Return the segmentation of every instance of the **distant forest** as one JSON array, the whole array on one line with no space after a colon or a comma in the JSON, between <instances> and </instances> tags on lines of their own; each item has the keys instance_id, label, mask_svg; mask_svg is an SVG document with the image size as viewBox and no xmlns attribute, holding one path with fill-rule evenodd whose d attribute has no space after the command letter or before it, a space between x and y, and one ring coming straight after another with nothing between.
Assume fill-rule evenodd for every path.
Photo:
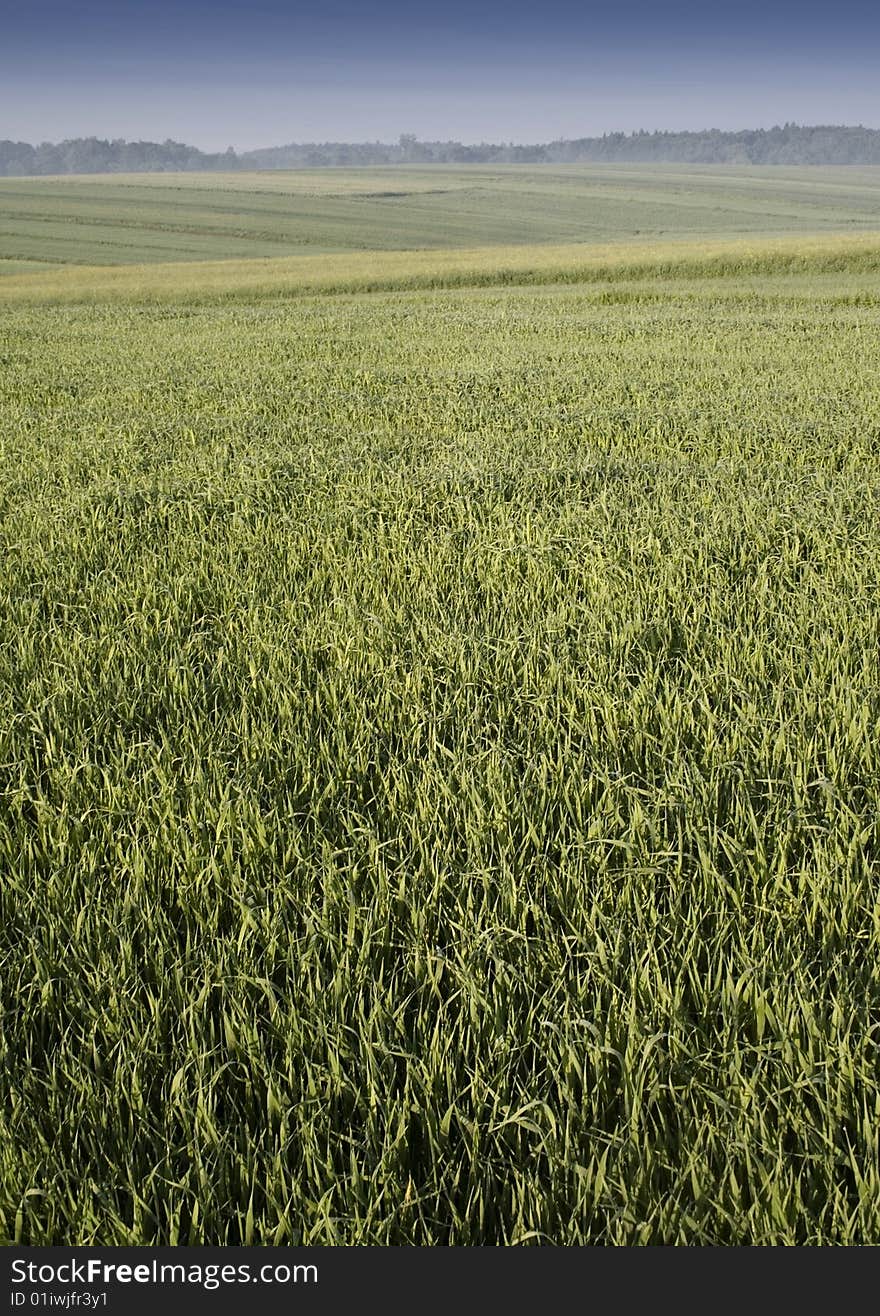
<instances>
[{"instance_id":1,"label":"distant forest","mask_svg":"<svg viewBox=\"0 0 880 1316\"><path fill-rule=\"evenodd\" d=\"M194 147L172 141L154 142L81 138L37 145L0 139L0 176L88 173L243 170L446 163L668 163L754 165L880 165L880 130L857 126L805 126L789 123L764 130L612 133L597 137L528 145L420 141L414 134L402 134L397 142L294 144L245 152L205 153Z\"/></svg>"}]
</instances>

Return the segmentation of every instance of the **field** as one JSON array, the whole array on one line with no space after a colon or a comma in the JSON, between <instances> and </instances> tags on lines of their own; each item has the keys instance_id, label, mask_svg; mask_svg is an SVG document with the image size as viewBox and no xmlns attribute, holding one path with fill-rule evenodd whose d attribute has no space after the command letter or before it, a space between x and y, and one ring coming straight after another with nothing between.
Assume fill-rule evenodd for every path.
<instances>
[{"instance_id":1,"label":"field","mask_svg":"<svg viewBox=\"0 0 880 1316\"><path fill-rule=\"evenodd\" d=\"M29 1243L880 1244L880 371L880 235L687 240L678 230L666 245L512 247L11 273L0 282L0 966L5 1014L0 1043L0 1236Z\"/></svg>"},{"instance_id":2,"label":"field","mask_svg":"<svg viewBox=\"0 0 880 1316\"><path fill-rule=\"evenodd\" d=\"M875 230L880 224L880 168L732 168L610 165L553 167L515 166L333 170L236 174L120 175L41 179L0 178L0 274L41 264L101 265L217 259L270 258L308 253L480 247L487 244L590 243Z\"/></svg>"}]
</instances>

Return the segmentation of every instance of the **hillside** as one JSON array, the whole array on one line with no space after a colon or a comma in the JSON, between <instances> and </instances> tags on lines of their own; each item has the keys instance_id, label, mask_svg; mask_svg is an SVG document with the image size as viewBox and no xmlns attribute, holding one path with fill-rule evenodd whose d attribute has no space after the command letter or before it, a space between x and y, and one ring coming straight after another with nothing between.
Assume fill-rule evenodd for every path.
<instances>
[{"instance_id":1,"label":"hillside","mask_svg":"<svg viewBox=\"0 0 880 1316\"><path fill-rule=\"evenodd\" d=\"M805 169L643 165L493 166L438 166L260 173L131 175L0 180L0 273L11 274L40 265L120 265L162 262L261 259L330 253L466 249L475 247L668 241L869 231L880 228L880 169Z\"/></svg>"}]
</instances>

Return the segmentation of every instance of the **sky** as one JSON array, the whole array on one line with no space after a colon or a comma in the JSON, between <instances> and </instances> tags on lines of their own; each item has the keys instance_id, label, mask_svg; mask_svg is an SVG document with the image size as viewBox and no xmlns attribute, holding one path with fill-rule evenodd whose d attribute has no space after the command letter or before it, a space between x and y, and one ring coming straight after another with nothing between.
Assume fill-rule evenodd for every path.
<instances>
[{"instance_id":1,"label":"sky","mask_svg":"<svg viewBox=\"0 0 880 1316\"><path fill-rule=\"evenodd\" d=\"M766 127L785 122L880 125L880 0L538 0L453 0L431 4L400 0L209 0L0 0L0 137L35 142L80 136L185 141L206 150L243 149L294 142L395 140L406 131L426 140L533 142L634 130Z\"/></svg>"}]
</instances>

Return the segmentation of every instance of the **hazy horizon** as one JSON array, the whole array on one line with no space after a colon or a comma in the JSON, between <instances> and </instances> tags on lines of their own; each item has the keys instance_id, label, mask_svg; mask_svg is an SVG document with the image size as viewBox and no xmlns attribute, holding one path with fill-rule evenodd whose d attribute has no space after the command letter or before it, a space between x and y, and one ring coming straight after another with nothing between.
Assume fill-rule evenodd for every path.
<instances>
[{"instance_id":1,"label":"hazy horizon","mask_svg":"<svg viewBox=\"0 0 880 1316\"><path fill-rule=\"evenodd\" d=\"M652 134L675 136L690 133L697 137L716 131L730 135L784 129L790 121L796 128L810 130L859 131L880 132L880 127L871 124L813 123L780 120L766 124L738 124L729 128L719 128L718 124L707 124L699 128L671 128L662 124L623 130L610 128L598 133L585 133L579 139L570 134L542 139L501 135L493 139L488 137L456 137L448 133L439 133L429 138L413 134L418 144L430 145L447 143L478 148L482 146L503 148L508 146L541 147L557 143L601 140L604 135L622 132L628 137L636 137L642 130ZM147 144L162 146L167 143L211 154L217 154L217 147L201 145L178 134L159 135L147 132L129 137L96 129L91 132L63 137L34 139L23 144L36 149L46 145L56 147L70 141L88 141L123 142L128 145ZM311 146L396 147L403 136L397 132L390 132L384 137L328 137L282 141L268 141L245 147L233 148L236 155L242 158L257 152L282 150L286 147ZM17 139L0 138L7 141Z\"/></svg>"},{"instance_id":2,"label":"hazy horizon","mask_svg":"<svg viewBox=\"0 0 880 1316\"><path fill-rule=\"evenodd\" d=\"M616 12L592 3L552 0L539 8L516 0L470 5L452 0L440 11L412 14L400 0L327 0L318 11L279 0L257 0L245 10L227 0L120 0L88 0L72 9L56 0L38 1L6 18L0 60L0 137L36 142L84 136L183 141L205 150L246 150L298 141L389 141L408 131L425 140L540 142L620 131L766 128L785 122L880 125L880 10L872 0L840 0L833 11L811 0L743 1L709 12L692 0L660 6L639 0Z\"/></svg>"}]
</instances>

